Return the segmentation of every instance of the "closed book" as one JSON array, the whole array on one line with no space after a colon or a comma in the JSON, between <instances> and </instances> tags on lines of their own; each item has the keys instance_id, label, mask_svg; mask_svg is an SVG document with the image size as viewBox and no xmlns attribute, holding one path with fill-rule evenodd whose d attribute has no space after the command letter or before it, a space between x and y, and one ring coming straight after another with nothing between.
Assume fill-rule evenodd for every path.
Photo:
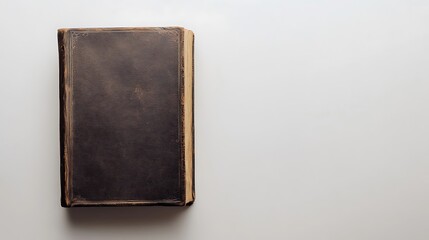
<instances>
[{"instance_id":1,"label":"closed book","mask_svg":"<svg viewBox=\"0 0 429 240\"><path fill-rule=\"evenodd\" d=\"M194 188L194 123L193 104L194 66L193 62L194 38L193 32L180 27L168 27L164 28L71 28L58 30L59 60L60 111L61 185L61 203L62 207L157 205L186 206L192 204L195 198Z\"/></svg>"}]
</instances>

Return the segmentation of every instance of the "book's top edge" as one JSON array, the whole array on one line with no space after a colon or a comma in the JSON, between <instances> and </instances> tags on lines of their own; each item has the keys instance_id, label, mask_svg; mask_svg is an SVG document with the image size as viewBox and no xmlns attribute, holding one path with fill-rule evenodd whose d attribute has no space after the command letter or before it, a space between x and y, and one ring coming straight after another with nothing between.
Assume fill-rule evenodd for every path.
<instances>
[{"instance_id":1,"label":"book's top edge","mask_svg":"<svg viewBox=\"0 0 429 240\"><path fill-rule=\"evenodd\" d=\"M168 27L100 27L80 28L62 28L58 29L58 32L80 31L131 31L148 31L160 30L158 31L167 30L186 30L191 31L189 30L179 26L170 26Z\"/></svg>"}]
</instances>

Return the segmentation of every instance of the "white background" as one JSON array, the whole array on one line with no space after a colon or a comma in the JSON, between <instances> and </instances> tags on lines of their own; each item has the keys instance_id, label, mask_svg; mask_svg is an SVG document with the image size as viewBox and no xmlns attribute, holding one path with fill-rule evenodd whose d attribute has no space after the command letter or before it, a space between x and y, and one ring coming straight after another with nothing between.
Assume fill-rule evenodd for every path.
<instances>
[{"instance_id":1,"label":"white background","mask_svg":"<svg viewBox=\"0 0 429 240\"><path fill-rule=\"evenodd\" d=\"M0 5L0 141L0 239L167 239L200 240L225 239L362 240L429 240L429 2L416 0L294 1L87 1L79 0L57 1L2 1ZM183 26L195 32L196 94L196 203L188 209L166 208L89 208L68 210L60 207L59 163L59 138L58 63L56 29L64 27L172 26Z\"/></svg>"}]
</instances>

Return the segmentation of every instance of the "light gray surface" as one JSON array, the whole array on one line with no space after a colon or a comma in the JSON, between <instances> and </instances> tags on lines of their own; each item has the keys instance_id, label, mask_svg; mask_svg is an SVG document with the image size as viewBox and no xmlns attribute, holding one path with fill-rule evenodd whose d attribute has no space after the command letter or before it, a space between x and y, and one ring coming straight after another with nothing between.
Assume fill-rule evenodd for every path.
<instances>
[{"instance_id":1,"label":"light gray surface","mask_svg":"<svg viewBox=\"0 0 429 240\"><path fill-rule=\"evenodd\" d=\"M371 240L429 240L429 93L429 5L427 1L376 1L370 0L348 1L164 1L4 1L0 1L0 81L0 142L0 239L175 239L192 240L230 239ZM81 209L70 211L59 207L58 70L56 29L63 27L160 26L180 25L194 30L196 37L196 180L197 200L194 206L184 211L172 208Z\"/></svg>"}]
</instances>

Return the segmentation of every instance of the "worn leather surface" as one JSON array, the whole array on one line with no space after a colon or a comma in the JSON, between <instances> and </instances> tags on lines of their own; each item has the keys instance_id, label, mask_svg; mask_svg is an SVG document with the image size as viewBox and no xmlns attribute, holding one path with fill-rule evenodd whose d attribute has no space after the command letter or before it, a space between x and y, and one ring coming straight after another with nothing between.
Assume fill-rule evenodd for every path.
<instances>
[{"instance_id":1,"label":"worn leather surface","mask_svg":"<svg viewBox=\"0 0 429 240\"><path fill-rule=\"evenodd\" d=\"M85 201L136 200L154 201L161 200L172 200L183 201L183 176L181 156L182 152L180 99L181 77L180 44L181 38L180 29L158 29L141 31L70 31L70 69L72 104L72 198Z\"/></svg>"}]
</instances>

